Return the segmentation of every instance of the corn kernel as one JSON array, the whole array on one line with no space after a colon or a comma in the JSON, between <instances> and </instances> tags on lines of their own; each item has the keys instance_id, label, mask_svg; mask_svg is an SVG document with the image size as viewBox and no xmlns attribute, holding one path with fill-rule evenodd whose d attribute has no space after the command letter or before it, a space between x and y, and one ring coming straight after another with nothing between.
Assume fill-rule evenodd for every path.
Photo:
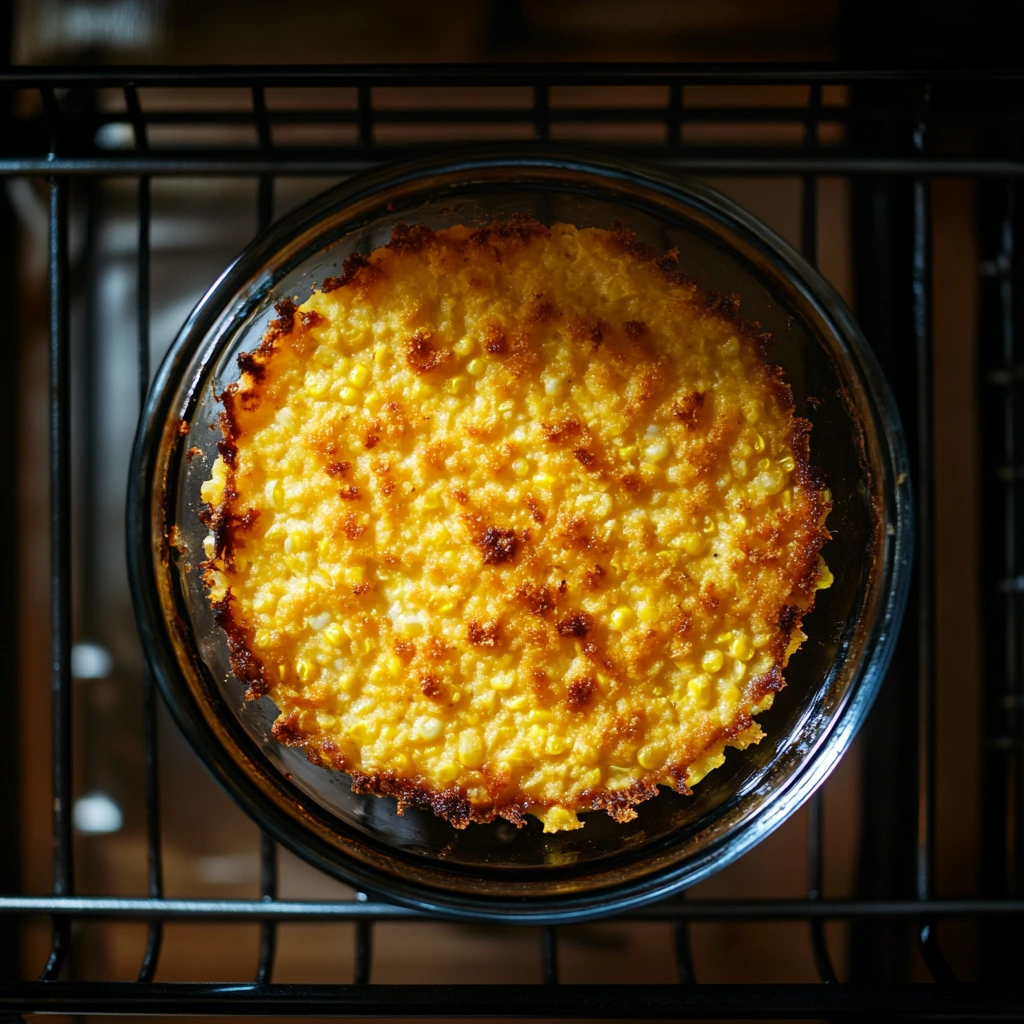
<instances>
[{"instance_id":1,"label":"corn kernel","mask_svg":"<svg viewBox=\"0 0 1024 1024\"><path fill-rule=\"evenodd\" d=\"M338 647L343 642L344 636L343 630L339 624L335 622L326 627L323 631L322 635L326 642L334 647Z\"/></svg>"},{"instance_id":2,"label":"corn kernel","mask_svg":"<svg viewBox=\"0 0 1024 1024\"><path fill-rule=\"evenodd\" d=\"M353 368L349 375L349 379L352 385L358 388L364 387L370 378L371 372L365 364L361 363L357 363Z\"/></svg>"},{"instance_id":3,"label":"corn kernel","mask_svg":"<svg viewBox=\"0 0 1024 1024\"><path fill-rule=\"evenodd\" d=\"M484 748L482 738L476 730L467 729L460 735L458 745L458 760L468 768L478 768L484 761Z\"/></svg>"},{"instance_id":4,"label":"corn kernel","mask_svg":"<svg viewBox=\"0 0 1024 1024\"><path fill-rule=\"evenodd\" d=\"M704 671L711 673L717 673L723 667L724 659L723 653L720 650L714 649L706 652L702 658L701 664Z\"/></svg>"},{"instance_id":5,"label":"corn kernel","mask_svg":"<svg viewBox=\"0 0 1024 1024\"><path fill-rule=\"evenodd\" d=\"M670 448L670 444L667 437L662 436L656 438L645 447L644 454L645 458L653 462L659 461L663 459L669 454Z\"/></svg>"},{"instance_id":6,"label":"corn kernel","mask_svg":"<svg viewBox=\"0 0 1024 1024\"><path fill-rule=\"evenodd\" d=\"M511 463L511 467L514 473L517 477L523 478L527 476L530 470L530 464L526 459L521 457L516 459Z\"/></svg>"},{"instance_id":7,"label":"corn kernel","mask_svg":"<svg viewBox=\"0 0 1024 1024\"><path fill-rule=\"evenodd\" d=\"M393 654L388 657L386 665L386 669L389 675L394 678L398 677L402 674L403 665L402 660Z\"/></svg>"},{"instance_id":8,"label":"corn kernel","mask_svg":"<svg viewBox=\"0 0 1024 1024\"><path fill-rule=\"evenodd\" d=\"M450 782L455 780L459 773L459 766L454 762L443 762L437 766L436 773L439 779L443 782Z\"/></svg>"},{"instance_id":9,"label":"corn kernel","mask_svg":"<svg viewBox=\"0 0 1024 1024\"><path fill-rule=\"evenodd\" d=\"M688 692L690 696L699 707L707 707L709 703L711 695L711 685L708 677L703 675L694 677L688 681Z\"/></svg>"},{"instance_id":10,"label":"corn kernel","mask_svg":"<svg viewBox=\"0 0 1024 1024\"><path fill-rule=\"evenodd\" d=\"M705 534L710 534L715 532L717 528L717 525L714 519L707 515L705 515L702 528Z\"/></svg>"},{"instance_id":11,"label":"corn kernel","mask_svg":"<svg viewBox=\"0 0 1024 1024\"><path fill-rule=\"evenodd\" d=\"M552 712L540 709L534 709L529 712L528 719L531 722L548 722L553 720L555 716Z\"/></svg>"},{"instance_id":12,"label":"corn kernel","mask_svg":"<svg viewBox=\"0 0 1024 1024\"><path fill-rule=\"evenodd\" d=\"M661 476L661 470L655 463L648 461L643 461L639 467L639 472L644 482L650 484L656 481Z\"/></svg>"},{"instance_id":13,"label":"corn kernel","mask_svg":"<svg viewBox=\"0 0 1024 1024\"><path fill-rule=\"evenodd\" d=\"M364 408L373 413L377 412L381 407L383 403L383 398L379 391L375 390L371 390L364 400Z\"/></svg>"},{"instance_id":14,"label":"corn kernel","mask_svg":"<svg viewBox=\"0 0 1024 1024\"><path fill-rule=\"evenodd\" d=\"M588 788L595 788L600 785L602 778L602 774L600 768L594 767L582 773L580 777L580 782L583 787Z\"/></svg>"},{"instance_id":15,"label":"corn kernel","mask_svg":"<svg viewBox=\"0 0 1024 1024\"><path fill-rule=\"evenodd\" d=\"M646 624L653 623L658 617L658 613L657 608L654 602L649 600L642 600L637 603L636 612L640 620Z\"/></svg>"},{"instance_id":16,"label":"corn kernel","mask_svg":"<svg viewBox=\"0 0 1024 1024\"><path fill-rule=\"evenodd\" d=\"M730 336L722 345L721 350L723 355L730 357L736 356L739 352L739 339L735 336Z\"/></svg>"},{"instance_id":17,"label":"corn kernel","mask_svg":"<svg viewBox=\"0 0 1024 1024\"><path fill-rule=\"evenodd\" d=\"M529 698L523 694L506 702L505 706L509 709L514 711L526 709L529 704Z\"/></svg>"},{"instance_id":18,"label":"corn kernel","mask_svg":"<svg viewBox=\"0 0 1024 1024\"><path fill-rule=\"evenodd\" d=\"M680 540L681 546L689 555L698 555L703 551L706 543L705 539L699 534L692 532L682 534Z\"/></svg>"},{"instance_id":19,"label":"corn kernel","mask_svg":"<svg viewBox=\"0 0 1024 1024\"><path fill-rule=\"evenodd\" d=\"M743 662L749 661L754 656L754 649L746 635L742 633L737 633L731 647L731 653L733 657L738 659Z\"/></svg>"},{"instance_id":20,"label":"corn kernel","mask_svg":"<svg viewBox=\"0 0 1024 1024\"><path fill-rule=\"evenodd\" d=\"M610 620L610 624L613 629L621 631L627 629L634 619L634 613L632 609L627 606L619 606L611 613Z\"/></svg>"},{"instance_id":21,"label":"corn kernel","mask_svg":"<svg viewBox=\"0 0 1024 1024\"><path fill-rule=\"evenodd\" d=\"M284 490L281 481L277 479L268 479L264 487L264 496L266 500L275 510L279 510L283 507L284 499Z\"/></svg>"},{"instance_id":22,"label":"corn kernel","mask_svg":"<svg viewBox=\"0 0 1024 1024\"><path fill-rule=\"evenodd\" d=\"M758 471L763 472L769 469L771 465L771 461L766 457L758 460L757 467Z\"/></svg>"},{"instance_id":23,"label":"corn kernel","mask_svg":"<svg viewBox=\"0 0 1024 1024\"><path fill-rule=\"evenodd\" d=\"M491 688L500 692L504 692L509 690L513 687L515 680L513 675L506 673L498 673L493 676L490 681Z\"/></svg>"},{"instance_id":24,"label":"corn kernel","mask_svg":"<svg viewBox=\"0 0 1024 1024\"><path fill-rule=\"evenodd\" d=\"M261 629L256 631L254 638L254 643L257 647L266 648L273 642L273 637L272 633L266 630Z\"/></svg>"},{"instance_id":25,"label":"corn kernel","mask_svg":"<svg viewBox=\"0 0 1024 1024\"><path fill-rule=\"evenodd\" d=\"M735 686L729 686L722 692L721 697L724 702L731 704L735 704L740 700L741 694L739 689Z\"/></svg>"},{"instance_id":26,"label":"corn kernel","mask_svg":"<svg viewBox=\"0 0 1024 1024\"><path fill-rule=\"evenodd\" d=\"M753 446L754 452L762 452L765 448L765 439L760 433L754 432Z\"/></svg>"},{"instance_id":27,"label":"corn kernel","mask_svg":"<svg viewBox=\"0 0 1024 1024\"><path fill-rule=\"evenodd\" d=\"M829 588L833 584L834 580L833 574L821 556L819 556L819 574L818 579L815 585L818 590Z\"/></svg>"},{"instance_id":28,"label":"corn kernel","mask_svg":"<svg viewBox=\"0 0 1024 1024\"><path fill-rule=\"evenodd\" d=\"M314 670L313 664L307 660L303 659L299 659L295 665L296 676L303 682L307 682L312 677Z\"/></svg>"},{"instance_id":29,"label":"corn kernel","mask_svg":"<svg viewBox=\"0 0 1024 1024\"><path fill-rule=\"evenodd\" d=\"M567 749L566 741L564 737L554 734L549 734L545 746L545 752L550 755L554 756L558 756L564 753Z\"/></svg>"},{"instance_id":30,"label":"corn kernel","mask_svg":"<svg viewBox=\"0 0 1024 1024\"><path fill-rule=\"evenodd\" d=\"M664 763L665 755L664 747L658 744L653 743L644 746L639 751L637 755L637 761L642 768L650 770L659 767Z\"/></svg>"},{"instance_id":31,"label":"corn kernel","mask_svg":"<svg viewBox=\"0 0 1024 1024\"><path fill-rule=\"evenodd\" d=\"M427 491L420 499L422 507L428 510L435 510L441 507L442 503L440 496L436 491Z\"/></svg>"},{"instance_id":32,"label":"corn kernel","mask_svg":"<svg viewBox=\"0 0 1024 1024\"><path fill-rule=\"evenodd\" d=\"M542 472L535 475L533 479L538 486L546 487L550 487L556 483L555 477L545 472Z\"/></svg>"},{"instance_id":33,"label":"corn kernel","mask_svg":"<svg viewBox=\"0 0 1024 1024\"><path fill-rule=\"evenodd\" d=\"M636 445L627 445L629 446L624 446L617 449L617 453L618 457L624 460L628 460L632 458L636 455L637 449Z\"/></svg>"},{"instance_id":34,"label":"corn kernel","mask_svg":"<svg viewBox=\"0 0 1024 1024\"><path fill-rule=\"evenodd\" d=\"M359 400L360 394L358 390L350 386L342 387L340 394L341 401L347 404L354 404Z\"/></svg>"},{"instance_id":35,"label":"corn kernel","mask_svg":"<svg viewBox=\"0 0 1024 1024\"><path fill-rule=\"evenodd\" d=\"M448 379L445 383L445 388L446 392L452 395L459 395L465 390L467 382L466 377L462 375L458 375Z\"/></svg>"},{"instance_id":36,"label":"corn kernel","mask_svg":"<svg viewBox=\"0 0 1024 1024\"><path fill-rule=\"evenodd\" d=\"M329 612L325 611L309 618L308 624L314 631L319 632L326 628L331 623L331 617Z\"/></svg>"},{"instance_id":37,"label":"corn kernel","mask_svg":"<svg viewBox=\"0 0 1024 1024\"><path fill-rule=\"evenodd\" d=\"M443 728L443 724L438 718L425 718L420 720L418 729L420 737L426 740L432 740L436 739L441 735Z\"/></svg>"},{"instance_id":38,"label":"corn kernel","mask_svg":"<svg viewBox=\"0 0 1024 1024\"><path fill-rule=\"evenodd\" d=\"M466 367L467 372L474 377L479 377L483 375L486 369L486 362L481 358L475 358L470 360Z\"/></svg>"},{"instance_id":39,"label":"corn kernel","mask_svg":"<svg viewBox=\"0 0 1024 1024\"><path fill-rule=\"evenodd\" d=\"M388 348L384 345L379 345L374 348L373 356L374 362L378 365L384 364L388 357Z\"/></svg>"},{"instance_id":40,"label":"corn kernel","mask_svg":"<svg viewBox=\"0 0 1024 1024\"><path fill-rule=\"evenodd\" d=\"M215 552L215 542L212 534L208 534L203 540L202 545L204 553L207 559L213 559Z\"/></svg>"},{"instance_id":41,"label":"corn kernel","mask_svg":"<svg viewBox=\"0 0 1024 1024\"><path fill-rule=\"evenodd\" d=\"M783 458L778 460L778 466L786 472L792 472L795 468L795 459L790 455L788 455Z\"/></svg>"},{"instance_id":42,"label":"corn kernel","mask_svg":"<svg viewBox=\"0 0 1024 1024\"><path fill-rule=\"evenodd\" d=\"M453 348L456 353L461 356L467 356L475 349L476 343L474 338L467 336L462 338L454 344Z\"/></svg>"}]
</instances>

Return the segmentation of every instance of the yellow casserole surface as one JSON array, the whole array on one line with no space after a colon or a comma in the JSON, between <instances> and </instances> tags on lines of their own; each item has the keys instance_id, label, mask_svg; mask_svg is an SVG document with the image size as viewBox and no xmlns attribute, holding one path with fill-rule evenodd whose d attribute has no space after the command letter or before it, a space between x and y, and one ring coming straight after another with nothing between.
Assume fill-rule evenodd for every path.
<instances>
[{"instance_id":1,"label":"yellow casserole surface","mask_svg":"<svg viewBox=\"0 0 1024 1024\"><path fill-rule=\"evenodd\" d=\"M831 496L808 463L808 425L793 416L789 391L762 355L762 341L729 300L709 295L629 233L516 220L483 228L398 228L388 246L352 260L299 307L284 301L259 350L241 357L242 376L222 395L224 441L202 492L209 527L204 568L210 596L231 643L233 665L254 698L268 693L280 711L274 736L305 748L313 762L352 774L354 788L433 808L454 824L537 815L548 831L578 828L580 811L602 809L624 821L664 783L684 793L722 760L724 745L744 746L763 735L751 717L770 705L788 659L803 639L800 620L830 576L819 555Z\"/></svg>"}]
</instances>

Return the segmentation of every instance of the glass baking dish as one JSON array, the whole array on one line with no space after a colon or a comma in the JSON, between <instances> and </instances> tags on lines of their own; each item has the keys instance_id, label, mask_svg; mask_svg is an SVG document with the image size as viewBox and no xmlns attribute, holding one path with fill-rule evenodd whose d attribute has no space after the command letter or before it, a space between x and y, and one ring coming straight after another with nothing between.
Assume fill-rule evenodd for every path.
<instances>
[{"instance_id":1,"label":"glass baking dish","mask_svg":"<svg viewBox=\"0 0 1024 1024\"><path fill-rule=\"evenodd\" d=\"M849 313L832 288L783 241L737 205L702 183L624 160L558 148L448 153L378 170L336 187L286 216L260 235L216 281L189 317L156 375L136 438L128 493L128 557L136 612L148 658L173 715L212 773L269 834L301 856L359 888L416 907L463 918L553 922L611 914L680 891L728 864L782 823L822 782L849 745L875 697L890 657L907 594L912 543L907 455L897 412L884 378ZM237 354L256 348L282 296L302 302L325 277L338 274L347 256L383 245L398 221L438 228L506 219L519 212L541 221L607 228L618 220L661 249L677 248L680 268L712 290L739 296L741 314L775 337L769 358L783 367L800 415L812 420L811 460L825 471L834 499L825 558L835 578L803 625L809 637L786 671L787 686L760 720L768 736L745 751L728 749L726 761L685 797L664 789L626 825L592 812L583 830L544 835L537 820L518 830L505 821L456 830L427 811L412 809L399 817L393 800L351 793L347 776L311 765L301 750L284 747L270 737L277 711L268 697L246 702L243 685L231 675L226 640L213 618L195 563L202 559L199 490L219 441L217 392L238 375Z\"/></svg>"}]
</instances>

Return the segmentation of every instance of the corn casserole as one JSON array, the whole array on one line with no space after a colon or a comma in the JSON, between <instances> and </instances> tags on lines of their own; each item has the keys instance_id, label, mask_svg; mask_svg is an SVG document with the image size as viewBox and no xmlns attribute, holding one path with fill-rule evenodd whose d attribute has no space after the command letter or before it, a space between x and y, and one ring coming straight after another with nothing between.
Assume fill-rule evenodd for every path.
<instances>
[{"instance_id":1,"label":"corn casserole","mask_svg":"<svg viewBox=\"0 0 1024 1024\"><path fill-rule=\"evenodd\" d=\"M312 762L350 775L353 790L396 797L399 809L424 805L458 828L502 817L520 826L532 814L551 832L582 827L579 812L602 809L622 823L663 784L684 794L724 760L725 746L746 747L764 735L753 717L770 707L789 659L805 638L800 623L831 576L821 556L831 496L809 457L809 423L794 415L791 391L765 356L769 338L739 316L738 300L710 293L679 270L676 252L660 253L620 225L607 230L515 218L481 228L396 225L389 242L371 253L354 255L304 303L282 300L258 349L239 356L240 378L223 389L220 452L202 489L206 525L204 582L248 698L271 697L279 712L272 734L282 743L303 747Z\"/></svg>"}]
</instances>

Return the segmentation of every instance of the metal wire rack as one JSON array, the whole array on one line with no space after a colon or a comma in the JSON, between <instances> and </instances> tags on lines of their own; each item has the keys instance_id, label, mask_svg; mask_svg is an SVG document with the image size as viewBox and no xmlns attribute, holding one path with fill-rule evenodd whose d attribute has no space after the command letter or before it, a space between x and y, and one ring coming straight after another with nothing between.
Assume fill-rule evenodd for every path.
<instances>
[{"instance_id":1,"label":"metal wire rack","mask_svg":"<svg viewBox=\"0 0 1024 1024\"><path fill-rule=\"evenodd\" d=\"M1009 982L1014 936L1024 914L1024 786L1021 774L1024 674L1021 658L1022 576L1019 449L1024 433L1014 305L1022 281L1014 246L1019 209L1022 74L1014 72L899 72L818 66L436 66L22 70L0 73L5 129L0 138L0 175L44 181L48 190L50 542L53 875L50 896L17 895L17 844L0 849L0 949L15 951L21 921L35 915L52 919L51 955L39 980L0 980L0 1016L38 1012L312 1015L523 1015L648 1018L969 1017L996 1019L1024 1015L1024 996ZM389 142L398 128L437 144L457 136L546 140L572 133L696 175L794 177L800 180L803 254L816 261L818 183L824 176L846 178L851 185L857 314L893 384L912 451L919 544L913 595L897 655L866 735L865 786L887 794L862 829L858 897L841 900L822 898L821 798L809 805L807 894L803 899L676 900L634 914L635 919L672 922L679 985L558 985L558 934L550 928L541 931L542 985L371 985L375 923L426 920L420 913L376 900L304 901L277 899L276 847L264 837L261 844L260 900L173 899L164 897L156 722L158 697L148 673L142 677L148 892L135 898L78 894L73 840L71 298L69 198L77 180L133 179L137 184L137 392L143 399L150 380L151 184L157 176L256 178L259 226L271 220L275 183L284 177L340 177L412 153L427 142ZM937 176L983 182L977 219L981 281L982 474L986 537L981 566L986 655L982 897L969 899L935 898L935 668L931 220L929 189ZM822 985L698 985L687 926L706 920L805 922ZM164 924L181 920L251 922L261 928L258 959L251 984L155 983ZM354 985L274 984L276 926L295 921L351 921L356 929ZM67 975L76 921L124 920L148 923L148 939L136 982L77 981ZM953 918L980 923L981 984L958 981L937 940L936 925ZM703 87L798 88L798 101L708 105L689 93ZM744 125L791 126L790 142L711 142L694 127ZM824 923L836 919L851 925L850 978L841 985L825 939ZM159 88L202 92L214 107L148 108L142 92ZM347 90L337 107L268 103L269 92ZM211 129L229 142L162 144L167 127ZM282 130L322 126L341 132L333 142L282 143ZM0 800L1 834L14 836L18 810L10 788ZM4 280L14 281L18 255L10 229L3 250ZM917 946L931 980L912 984L908 957ZM608 100L633 86L649 89L642 106ZM245 109L217 104L225 90L245 90ZM482 102L477 90L501 86L514 101ZM0 384L7 416L17 403L13 377ZM0 748L0 771L16 779L16 755ZM0 695L14 701L22 681L7 674ZM407 105L379 102L388 89L401 89ZM458 104L437 101L458 92Z\"/></svg>"}]
</instances>

